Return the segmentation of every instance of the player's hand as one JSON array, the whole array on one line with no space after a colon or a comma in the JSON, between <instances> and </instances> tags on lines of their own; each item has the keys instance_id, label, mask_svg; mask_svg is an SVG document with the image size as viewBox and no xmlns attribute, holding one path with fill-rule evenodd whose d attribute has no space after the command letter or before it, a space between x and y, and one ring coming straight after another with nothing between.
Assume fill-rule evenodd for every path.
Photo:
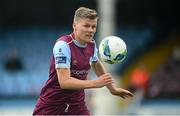
<instances>
[{"instance_id":1,"label":"player's hand","mask_svg":"<svg viewBox=\"0 0 180 116\"><path fill-rule=\"evenodd\" d=\"M122 97L124 99L129 97L133 97L133 93L130 92L130 91L120 88L115 87L113 91L111 91L112 94L118 96Z\"/></svg>"},{"instance_id":2,"label":"player's hand","mask_svg":"<svg viewBox=\"0 0 180 116\"><path fill-rule=\"evenodd\" d=\"M95 86L96 88L100 88L105 86L109 84L112 84L113 82L112 76L108 73L104 74L97 78L99 79L95 80Z\"/></svg>"}]
</instances>

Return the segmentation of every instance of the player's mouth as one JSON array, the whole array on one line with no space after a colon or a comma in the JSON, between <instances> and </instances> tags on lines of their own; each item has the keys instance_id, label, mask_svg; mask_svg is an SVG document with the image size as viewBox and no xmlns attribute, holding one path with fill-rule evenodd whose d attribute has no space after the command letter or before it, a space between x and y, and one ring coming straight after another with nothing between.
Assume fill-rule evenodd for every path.
<instances>
[{"instance_id":1,"label":"player's mouth","mask_svg":"<svg viewBox=\"0 0 180 116\"><path fill-rule=\"evenodd\" d=\"M91 39L93 36L92 34L86 34L86 38L87 37Z\"/></svg>"}]
</instances>

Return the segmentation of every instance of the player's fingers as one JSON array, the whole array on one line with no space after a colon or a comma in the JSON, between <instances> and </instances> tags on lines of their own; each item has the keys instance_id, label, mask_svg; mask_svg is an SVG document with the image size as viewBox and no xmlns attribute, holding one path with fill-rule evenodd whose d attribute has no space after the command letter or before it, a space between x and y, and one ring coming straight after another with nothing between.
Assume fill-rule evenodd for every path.
<instances>
[{"instance_id":1,"label":"player's fingers","mask_svg":"<svg viewBox=\"0 0 180 116\"><path fill-rule=\"evenodd\" d=\"M131 92L130 95L131 97L135 97L134 96Z\"/></svg>"},{"instance_id":2,"label":"player's fingers","mask_svg":"<svg viewBox=\"0 0 180 116\"><path fill-rule=\"evenodd\" d=\"M102 81L104 81L105 85L110 84L114 82L112 78L106 78Z\"/></svg>"},{"instance_id":3,"label":"player's fingers","mask_svg":"<svg viewBox=\"0 0 180 116\"><path fill-rule=\"evenodd\" d=\"M114 80L109 76L104 76L100 78L104 79L102 80Z\"/></svg>"},{"instance_id":4,"label":"player's fingers","mask_svg":"<svg viewBox=\"0 0 180 116\"><path fill-rule=\"evenodd\" d=\"M125 99L129 97L130 96L126 93L122 93L121 95L123 99L124 98Z\"/></svg>"},{"instance_id":5,"label":"player's fingers","mask_svg":"<svg viewBox=\"0 0 180 116\"><path fill-rule=\"evenodd\" d=\"M133 97L133 94L131 93L127 93L123 95L126 97L124 98Z\"/></svg>"},{"instance_id":6,"label":"player's fingers","mask_svg":"<svg viewBox=\"0 0 180 116\"><path fill-rule=\"evenodd\" d=\"M125 96L123 95L119 96L124 99L125 99Z\"/></svg>"},{"instance_id":7,"label":"player's fingers","mask_svg":"<svg viewBox=\"0 0 180 116\"><path fill-rule=\"evenodd\" d=\"M127 95L131 97L135 96L130 92L128 92Z\"/></svg>"},{"instance_id":8,"label":"player's fingers","mask_svg":"<svg viewBox=\"0 0 180 116\"><path fill-rule=\"evenodd\" d=\"M112 78L112 75L110 73L106 73L106 75Z\"/></svg>"},{"instance_id":9,"label":"player's fingers","mask_svg":"<svg viewBox=\"0 0 180 116\"><path fill-rule=\"evenodd\" d=\"M112 84L114 82L112 81L106 81L102 83L101 82L101 87L105 86L109 84Z\"/></svg>"},{"instance_id":10,"label":"player's fingers","mask_svg":"<svg viewBox=\"0 0 180 116\"><path fill-rule=\"evenodd\" d=\"M109 78L110 79L106 79L105 82L109 84L112 83L113 83L113 79Z\"/></svg>"},{"instance_id":11,"label":"player's fingers","mask_svg":"<svg viewBox=\"0 0 180 116\"><path fill-rule=\"evenodd\" d=\"M106 73L101 76L108 76L112 77L110 73Z\"/></svg>"}]
</instances>

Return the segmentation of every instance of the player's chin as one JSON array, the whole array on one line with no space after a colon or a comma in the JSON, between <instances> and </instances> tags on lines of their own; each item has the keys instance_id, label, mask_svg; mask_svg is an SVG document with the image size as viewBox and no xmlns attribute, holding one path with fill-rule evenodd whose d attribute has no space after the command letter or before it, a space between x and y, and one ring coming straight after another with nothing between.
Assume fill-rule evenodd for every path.
<instances>
[{"instance_id":1,"label":"player's chin","mask_svg":"<svg viewBox=\"0 0 180 116\"><path fill-rule=\"evenodd\" d=\"M86 42L88 43L94 43L94 41L95 40L91 39Z\"/></svg>"},{"instance_id":2,"label":"player's chin","mask_svg":"<svg viewBox=\"0 0 180 116\"><path fill-rule=\"evenodd\" d=\"M85 41L88 43L92 43L93 39L92 37L88 37L88 39L87 37Z\"/></svg>"}]
</instances>

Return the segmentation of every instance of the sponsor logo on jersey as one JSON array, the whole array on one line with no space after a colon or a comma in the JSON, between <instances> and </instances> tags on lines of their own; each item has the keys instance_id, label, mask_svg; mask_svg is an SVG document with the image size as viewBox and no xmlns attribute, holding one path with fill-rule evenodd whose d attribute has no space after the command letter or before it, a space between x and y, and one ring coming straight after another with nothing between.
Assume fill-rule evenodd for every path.
<instances>
[{"instance_id":1,"label":"sponsor logo on jersey","mask_svg":"<svg viewBox=\"0 0 180 116\"><path fill-rule=\"evenodd\" d=\"M57 57L56 58L56 62L57 64L62 63L66 63L66 59L68 59L64 56L59 56Z\"/></svg>"},{"instance_id":2,"label":"sponsor logo on jersey","mask_svg":"<svg viewBox=\"0 0 180 116\"><path fill-rule=\"evenodd\" d=\"M88 71L86 70L71 70L71 73L76 76L81 76L89 74L88 73Z\"/></svg>"}]
</instances>

